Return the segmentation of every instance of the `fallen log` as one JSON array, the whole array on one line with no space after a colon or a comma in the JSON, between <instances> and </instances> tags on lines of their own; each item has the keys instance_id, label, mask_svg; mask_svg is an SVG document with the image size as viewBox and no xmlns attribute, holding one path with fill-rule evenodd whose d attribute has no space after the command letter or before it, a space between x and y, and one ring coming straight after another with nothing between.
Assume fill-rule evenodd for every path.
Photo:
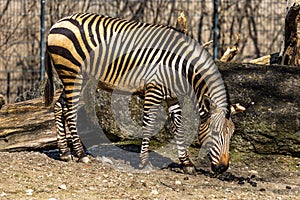
<instances>
[{"instance_id":1,"label":"fallen log","mask_svg":"<svg viewBox=\"0 0 300 200\"><path fill-rule=\"evenodd\" d=\"M43 106L42 98L38 98L13 104L6 104L1 108L0 113L0 151L13 151L28 150L47 149L56 148L56 140L55 127L53 118L53 112L47 108Z\"/></svg>"},{"instance_id":2,"label":"fallen log","mask_svg":"<svg viewBox=\"0 0 300 200\"><path fill-rule=\"evenodd\" d=\"M278 52L276 53L275 53L268 55L257 58L250 61L248 62L251 64L266 65L278 64L279 62L279 52Z\"/></svg>"}]
</instances>

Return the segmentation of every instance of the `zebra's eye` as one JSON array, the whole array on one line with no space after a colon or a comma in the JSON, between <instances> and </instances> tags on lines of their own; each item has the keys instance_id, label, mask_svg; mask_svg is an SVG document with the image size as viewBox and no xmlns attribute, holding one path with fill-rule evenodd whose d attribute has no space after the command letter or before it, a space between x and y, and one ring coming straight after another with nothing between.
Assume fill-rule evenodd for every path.
<instances>
[{"instance_id":1,"label":"zebra's eye","mask_svg":"<svg viewBox=\"0 0 300 200\"><path fill-rule=\"evenodd\" d=\"M206 98L202 101L204 101L204 105L206 109L206 110L210 110L210 102L208 98Z\"/></svg>"},{"instance_id":2,"label":"zebra's eye","mask_svg":"<svg viewBox=\"0 0 300 200\"><path fill-rule=\"evenodd\" d=\"M226 133L229 134L230 132L230 131L229 127L226 127Z\"/></svg>"}]
</instances>

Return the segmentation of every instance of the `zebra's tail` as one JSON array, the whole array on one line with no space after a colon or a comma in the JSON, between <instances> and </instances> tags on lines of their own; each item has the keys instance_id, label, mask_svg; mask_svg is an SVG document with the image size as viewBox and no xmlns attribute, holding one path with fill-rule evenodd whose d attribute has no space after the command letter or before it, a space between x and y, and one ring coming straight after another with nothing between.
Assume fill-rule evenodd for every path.
<instances>
[{"instance_id":1,"label":"zebra's tail","mask_svg":"<svg viewBox=\"0 0 300 200\"><path fill-rule=\"evenodd\" d=\"M45 106L50 106L52 104L54 96L54 92L53 75L53 71L50 56L48 51L46 49L45 58L45 64L46 72L48 77L45 85L44 92L44 96Z\"/></svg>"}]
</instances>

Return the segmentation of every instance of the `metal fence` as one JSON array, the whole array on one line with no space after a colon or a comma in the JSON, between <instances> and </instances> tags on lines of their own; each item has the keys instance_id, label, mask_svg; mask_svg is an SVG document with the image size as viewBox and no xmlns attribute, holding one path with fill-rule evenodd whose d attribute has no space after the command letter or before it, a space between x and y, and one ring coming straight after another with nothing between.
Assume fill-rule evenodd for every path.
<instances>
[{"instance_id":1,"label":"metal fence","mask_svg":"<svg viewBox=\"0 0 300 200\"><path fill-rule=\"evenodd\" d=\"M185 11L188 21L188 27L189 35L200 42L207 42L212 40L214 35L213 26L214 6L214 2L218 2L218 25L216 30L218 41L216 57L220 57L226 49L226 48L234 43L237 35L241 34L240 51L235 60L241 62L279 51L282 41L286 1L273 0L189 0L185 1L181 0L65 0L0 0L0 58L0 94L6 97L6 102L12 102L20 100L23 98L31 98L41 93L35 88L39 88L40 82L43 77L43 71L41 71L41 58L44 38L42 30L45 30L46 36L51 25L61 18L76 12L92 12L151 23L165 24L175 26L178 15L180 11ZM213 46L208 47L209 53L213 53ZM41 6L44 1L45 7Z\"/></svg>"}]
</instances>

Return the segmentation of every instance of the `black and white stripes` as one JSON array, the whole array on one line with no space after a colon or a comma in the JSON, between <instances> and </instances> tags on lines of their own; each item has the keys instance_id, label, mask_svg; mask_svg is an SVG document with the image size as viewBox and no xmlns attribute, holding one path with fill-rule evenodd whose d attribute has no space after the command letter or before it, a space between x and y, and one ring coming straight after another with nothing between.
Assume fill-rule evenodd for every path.
<instances>
[{"instance_id":1,"label":"black and white stripes","mask_svg":"<svg viewBox=\"0 0 300 200\"><path fill-rule=\"evenodd\" d=\"M165 100L169 108L169 113L173 123L173 129L177 142L179 157L184 166L192 166L182 139L183 132L182 127L182 121L181 106L178 100L185 96L189 96L198 110L200 117L205 125L200 128L199 138L203 138L207 135L217 132L221 133L225 122L228 107L225 88L220 73L207 52L195 41L172 28L167 26L142 23L88 13L82 13L63 18L53 25L49 33L47 47L48 55L64 86L63 92L56 104L55 114L58 133L58 143L65 143L61 136L65 135L63 126L65 121L72 134L75 151L79 158L84 157L84 152L77 133L76 124L76 115L82 84L82 75L85 73L93 77L103 85L103 89L112 90L116 89L128 92L136 92L143 93L145 98L144 107L142 148L141 152L142 166L148 164L148 150L150 139L155 126L155 118L158 106ZM46 102L50 103L53 90L51 83L52 72L48 66L48 73L49 81L47 87L51 94L46 94ZM204 97L215 105L203 107ZM65 144L60 144L61 153L66 155Z\"/></svg>"}]
</instances>

